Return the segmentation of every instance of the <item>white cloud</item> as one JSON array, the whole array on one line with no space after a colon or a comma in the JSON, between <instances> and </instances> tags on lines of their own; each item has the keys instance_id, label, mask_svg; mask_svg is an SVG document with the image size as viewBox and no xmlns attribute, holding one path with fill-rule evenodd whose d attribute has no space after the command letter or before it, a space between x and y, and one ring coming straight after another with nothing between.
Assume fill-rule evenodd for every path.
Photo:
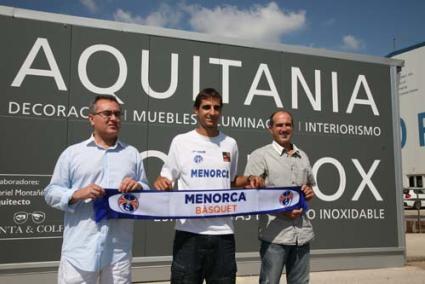
<instances>
[{"instance_id":1,"label":"white cloud","mask_svg":"<svg viewBox=\"0 0 425 284\"><path fill-rule=\"evenodd\" d=\"M145 24L147 25L160 26L173 27L177 27L179 24L182 18L182 11L181 11L166 4L161 4L158 11L152 13L147 16L145 20Z\"/></svg>"},{"instance_id":2,"label":"white cloud","mask_svg":"<svg viewBox=\"0 0 425 284\"><path fill-rule=\"evenodd\" d=\"M144 18L137 16L133 15L130 11L126 11L121 9L116 10L113 15L114 20L126 22L130 23L134 23L153 26L170 27L177 27L177 26L181 20L182 16L182 12L166 4L161 4L158 10L149 14Z\"/></svg>"},{"instance_id":3,"label":"white cloud","mask_svg":"<svg viewBox=\"0 0 425 284\"><path fill-rule=\"evenodd\" d=\"M131 13L131 12L120 9L118 9L114 12L113 16L114 20L124 22L130 23L134 23L143 24L144 22L143 18L142 18L139 16L133 16Z\"/></svg>"},{"instance_id":4,"label":"white cloud","mask_svg":"<svg viewBox=\"0 0 425 284\"><path fill-rule=\"evenodd\" d=\"M193 29L197 31L216 35L242 38L246 39L271 41L278 42L281 36L298 30L304 27L306 22L305 11L293 12L286 12L280 9L276 2L271 2L265 5L253 5L248 9L242 10L235 6L228 5L220 6L210 9L195 5L191 5L183 6L183 8L190 16L190 23Z\"/></svg>"},{"instance_id":5,"label":"white cloud","mask_svg":"<svg viewBox=\"0 0 425 284\"><path fill-rule=\"evenodd\" d=\"M282 36L301 29L305 26L306 22L305 11L291 12L282 10L274 1L264 5L254 5L246 9L240 9L236 6L228 5L217 6L211 9L203 7L199 5L189 5L181 2L173 6L166 4L161 4L158 10L151 13L144 17L133 15L132 12L121 9L116 10L113 16L115 20L119 21L156 26L176 28L180 28L184 25L183 18L190 24L191 28L195 31L216 35L232 37L237 37L245 39L279 42Z\"/></svg>"},{"instance_id":6,"label":"white cloud","mask_svg":"<svg viewBox=\"0 0 425 284\"><path fill-rule=\"evenodd\" d=\"M343 49L354 50L358 50L363 48L364 46L363 42L359 39L352 35L345 35L342 39L342 47Z\"/></svg>"},{"instance_id":7,"label":"white cloud","mask_svg":"<svg viewBox=\"0 0 425 284\"><path fill-rule=\"evenodd\" d=\"M87 8L90 12L95 13L98 9L96 2L93 0L80 0L80 3Z\"/></svg>"}]
</instances>

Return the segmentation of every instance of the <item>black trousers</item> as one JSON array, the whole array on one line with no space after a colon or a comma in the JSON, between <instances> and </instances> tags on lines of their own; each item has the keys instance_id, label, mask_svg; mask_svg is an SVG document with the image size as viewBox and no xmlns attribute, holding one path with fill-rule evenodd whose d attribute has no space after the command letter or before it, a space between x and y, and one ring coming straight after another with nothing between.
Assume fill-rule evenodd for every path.
<instances>
[{"instance_id":1,"label":"black trousers","mask_svg":"<svg viewBox=\"0 0 425 284\"><path fill-rule=\"evenodd\" d=\"M204 280L209 284L234 284L236 279L235 243L234 234L222 235L204 235L181 231L176 231L175 235L173 251L173 259L171 271L171 284L201 284Z\"/></svg>"}]
</instances>

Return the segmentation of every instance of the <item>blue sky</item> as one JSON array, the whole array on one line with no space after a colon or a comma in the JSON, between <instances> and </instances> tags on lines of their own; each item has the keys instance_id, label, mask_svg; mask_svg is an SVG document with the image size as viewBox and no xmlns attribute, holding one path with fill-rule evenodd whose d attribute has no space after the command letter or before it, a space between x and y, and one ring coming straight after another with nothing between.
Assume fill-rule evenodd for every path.
<instances>
[{"instance_id":1,"label":"blue sky","mask_svg":"<svg viewBox=\"0 0 425 284\"><path fill-rule=\"evenodd\" d=\"M178 1L130 0L31 0L23 1L0 0L0 5L87 17L157 26L246 39L253 41L281 42L281 43L380 56L384 56L393 51L425 41L425 1L421 0L286 0L279 1L247 0L230 1L214 0L195 1L187 0Z\"/></svg>"}]
</instances>

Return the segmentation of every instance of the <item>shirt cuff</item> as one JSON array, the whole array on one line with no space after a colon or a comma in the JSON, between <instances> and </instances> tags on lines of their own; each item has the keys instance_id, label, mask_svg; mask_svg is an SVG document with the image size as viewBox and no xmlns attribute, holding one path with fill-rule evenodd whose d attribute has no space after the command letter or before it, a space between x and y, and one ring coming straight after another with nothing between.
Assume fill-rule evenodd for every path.
<instances>
[{"instance_id":1,"label":"shirt cuff","mask_svg":"<svg viewBox=\"0 0 425 284\"><path fill-rule=\"evenodd\" d=\"M138 183L142 186L142 190L149 190L150 189L148 184L145 183L141 181L138 181Z\"/></svg>"},{"instance_id":2,"label":"shirt cuff","mask_svg":"<svg viewBox=\"0 0 425 284\"><path fill-rule=\"evenodd\" d=\"M66 192L62 197L61 203L63 207L63 210L71 213L75 212L75 209L78 203L78 202L71 204L70 203L73 193L78 189L73 189L66 191Z\"/></svg>"}]
</instances>

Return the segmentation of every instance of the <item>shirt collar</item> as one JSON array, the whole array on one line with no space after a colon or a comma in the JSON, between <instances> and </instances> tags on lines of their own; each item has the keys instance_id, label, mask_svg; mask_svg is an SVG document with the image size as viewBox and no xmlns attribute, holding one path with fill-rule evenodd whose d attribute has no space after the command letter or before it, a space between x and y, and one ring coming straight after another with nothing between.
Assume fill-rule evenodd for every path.
<instances>
[{"instance_id":1,"label":"shirt collar","mask_svg":"<svg viewBox=\"0 0 425 284\"><path fill-rule=\"evenodd\" d=\"M97 145L95 139L93 133L85 142L86 145L89 146L98 146L98 147L103 149L103 147ZM112 146L107 149L115 149L119 147L122 148L124 148L125 144L121 141L118 138L116 142L113 146Z\"/></svg>"},{"instance_id":2,"label":"shirt collar","mask_svg":"<svg viewBox=\"0 0 425 284\"><path fill-rule=\"evenodd\" d=\"M286 149L279 144L275 141L273 139L272 145L273 147L277 152L281 157L284 153L288 152L286 150ZM293 156L298 155L296 156L300 156L300 151L298 147L294 144L292 144L293 149L294 151L292 155Z\"/></svg>"}]
</instances>

